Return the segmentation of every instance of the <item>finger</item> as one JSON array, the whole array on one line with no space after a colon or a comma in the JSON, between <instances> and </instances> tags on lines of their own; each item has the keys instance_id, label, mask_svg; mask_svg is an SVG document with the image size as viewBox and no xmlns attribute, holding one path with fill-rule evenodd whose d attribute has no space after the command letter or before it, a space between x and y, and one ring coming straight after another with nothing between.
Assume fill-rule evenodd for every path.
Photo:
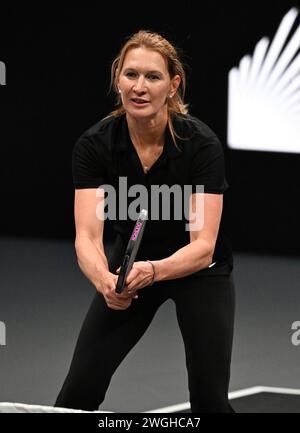
<instances>
[{"instance_id":1,"label":"finger","mask_svg":"<svg viewBox=\"0 0 300 433\"><path fill-rule=\"evenodd\" d=\"M114 299L111 299L107 300L107 302L109 305L110 307L110 305L122 308L122 307L126 307L127 308L130 304L131 303L131 299L128 299L121 301Z\"/></svg>"},{"instance_id":2,"label":"finger","mask_svg":"<svg viewBox=\"0 0 300 433\"><path fill-rule=\"evenodd\" d=\"M140 280L141 279L136 276L133 278L128 282L126 280L126 289L131 291L136 290Z\"/></svg>"},{"instance_id":3,"label":"finger","mask_svg":"<svg viewBox=\"0 0 300 433\"><path fill-rule=\"evenodd\" d=\"M123 302L123 301L127 301L132 297L132 293L130 294L129 292L129 295L126 291L126 293L117 296L118 301Z\"/></svg>"},{"instance_id":4,"label":"finger","mask_svg":"<svg viewBox=\"0 0 300 433\"><path fill-rule=\"evenodd\" d=\"M113 294L115 295L114 300L115 298L118 302L122 302L127 301L131 299L133 294L127 292L126 287L125 290L121 293L120 294L116 292Z\"/></svg>"},{"instance_id":5,"label":"finger","mask_svg":"<svg viewBox=\"0 0 300 433\"><path fill-rule=\"evenodd\" d=\"M126 287L128 293L132 293L137 291L138 290L142 287L142 282L144 281L139 278L136 278L128 285Z\"/></svg>"},{"instance_id":6,"label":"finger","mask_svg":"<svg viewBox=\"0 0 300 433\"><path fill-rule=\"evenodd\" d=\"M134 284L134 280L133 283L126 287L126 293L130 294L131 296L136 290L136 288Z\"/></svg>"},{"instance_id":7,"label":"finger","mask_svg":"<svg viewBox=\"0 0 300 433\"><path fill-rule=\"evenodd\" d=\"M126 298L128 294L127 289L127 287L126 284L122 292L120 293L116 292L116 288L115 287L111 294L117 298L115 299L119 299Z\"/></svg>"},{"instance_id":8,"label":"finger","mask_svg":"<svg viewBox=\"0 0 300 433\"><path fill-rule=\"evenodd\" d=\"M137 268L135 269L132 268L129 273L126 279L126 284L127 286L138 276L139 272L139 270Z\"/></svg>"}]
</instances>

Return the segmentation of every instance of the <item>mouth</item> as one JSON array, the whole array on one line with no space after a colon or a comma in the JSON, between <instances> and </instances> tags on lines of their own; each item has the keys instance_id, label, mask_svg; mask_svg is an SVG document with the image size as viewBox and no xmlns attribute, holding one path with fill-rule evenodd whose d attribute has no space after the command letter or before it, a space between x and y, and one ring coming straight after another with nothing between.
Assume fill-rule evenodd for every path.
<instances>
[{"instance_id":1,"label":"mouth","mask_svg":"<svg viewBox=\"0 0 300 433\"><path fill-rule=\"evenodd\" d=\"M150 101L140 98L131 98L130 100L134 105L139 106L144 106L150 103L148 102Z\"/></svg>"}]
</instances>

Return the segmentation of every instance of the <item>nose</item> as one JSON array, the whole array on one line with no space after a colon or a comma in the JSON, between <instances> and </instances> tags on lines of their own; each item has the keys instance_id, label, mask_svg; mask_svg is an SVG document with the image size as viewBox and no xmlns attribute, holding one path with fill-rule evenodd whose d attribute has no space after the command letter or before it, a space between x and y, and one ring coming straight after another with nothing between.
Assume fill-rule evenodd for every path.
<instances>
[{"instance_id":1,"label":"nose","mask_svg":"<svg viewBox=\"0 0 300 433\"><path fill-rule=\"evenodd\" d=\"M138 79L135 83L133 87L133 91L138 94L142 94L146 92L145 87L144 76L142 75L140 75Z\"/></svg>"}]
</instances>

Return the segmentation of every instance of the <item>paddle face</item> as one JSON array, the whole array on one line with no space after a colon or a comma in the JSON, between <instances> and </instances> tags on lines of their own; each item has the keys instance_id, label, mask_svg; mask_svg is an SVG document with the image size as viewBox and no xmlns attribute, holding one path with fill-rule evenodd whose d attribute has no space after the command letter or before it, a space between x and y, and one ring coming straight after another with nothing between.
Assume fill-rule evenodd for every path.
<instances>
[{"instance_id":1,"label":"paddle face","mask_svg":"<svg viewBox=\"0 0 300 433\"><path fill-rule=\"evenodd\" d=\"M143 209L139 215L138 219L136 223L130 238L126 249L122 265L121 266L117 282L116 289L116 293L122 293L124 289L125 285L126 278L132 267L140 245L144 232L148 214L147 210Z\"/></svg>"}]
</instances>

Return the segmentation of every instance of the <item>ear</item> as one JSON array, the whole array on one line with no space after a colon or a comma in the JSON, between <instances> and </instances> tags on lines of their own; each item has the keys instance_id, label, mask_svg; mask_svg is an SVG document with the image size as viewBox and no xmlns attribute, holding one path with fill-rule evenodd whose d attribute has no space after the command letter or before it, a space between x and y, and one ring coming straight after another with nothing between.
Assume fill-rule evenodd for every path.
<instances>
[{"instance_id":1,"label":"ear","mask_svg":"<svg viewBox=\"0 0 300 433\"><path fill-rule=\"evenodd\" d=\"M172 95L173 96L176 92L180 84L181 80L180 76L179 75L175 75L171 80L170 85L170 95Z\"/></svg>"}]
</instances>

